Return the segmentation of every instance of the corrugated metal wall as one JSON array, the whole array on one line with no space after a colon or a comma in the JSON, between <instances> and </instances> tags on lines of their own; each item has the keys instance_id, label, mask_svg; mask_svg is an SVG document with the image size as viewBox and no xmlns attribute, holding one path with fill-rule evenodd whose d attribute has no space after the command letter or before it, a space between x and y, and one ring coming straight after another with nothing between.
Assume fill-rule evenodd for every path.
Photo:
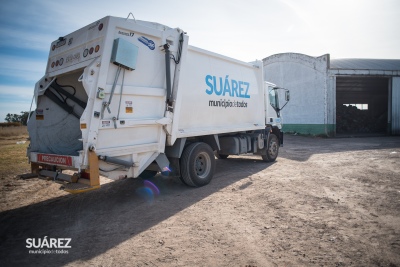
<instances>
[{"instance_id":1,"label":"corrugated metal wall","mask_svg":"<svg viewBox=\"0 0 400 267\"><path fill-rule=\"evenodd\" d=\"M391 118L392 126L391 124L392 131L392 135L400 135L400 77L393 77L392 80L392 114Z\"/></svg>"}]
</instances>

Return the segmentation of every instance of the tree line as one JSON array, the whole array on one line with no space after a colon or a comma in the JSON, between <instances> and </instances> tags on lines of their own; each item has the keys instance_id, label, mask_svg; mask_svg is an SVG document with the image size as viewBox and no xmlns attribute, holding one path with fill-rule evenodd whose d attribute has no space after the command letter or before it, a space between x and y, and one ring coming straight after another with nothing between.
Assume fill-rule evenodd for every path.
<instances>
[{"instance_id":1,"label":"tree line","mask_svg":"<svg viewBox=\"0 0 400 267\"><path fill-rule=\"evenodd\" d=\"M28 111L21 111L20 114L14 114L8 113L5 118L4 120L9 123L19 123L25 126L27 125L27 124L29 113Z\"/></svg>"}]
</instances>

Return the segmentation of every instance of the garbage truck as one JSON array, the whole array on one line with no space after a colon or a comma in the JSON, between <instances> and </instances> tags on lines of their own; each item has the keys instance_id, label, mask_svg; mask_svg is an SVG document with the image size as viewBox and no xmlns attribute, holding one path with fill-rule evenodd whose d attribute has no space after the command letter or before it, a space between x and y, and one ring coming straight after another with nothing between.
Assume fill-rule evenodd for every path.
<instances>
[{"instance_id":1,"label":"garbage truck","mask_svg":"<svg viewBox=\"0 0 400 267\"><path fill-rule=\"evenodd\" d=\"M28 123L30 144L26 151L31 165L32 173L64 183L65 190L72 193L80 193L100 187L100 175L116 180L131 177L150 178L160 172L164 175L178 177L188 186L197 187L209 184L215 172L216 158L225 159L231 155L252 154L260 155L260 159L270 163L278 157L279 146L283 144L280 111L289 99L289 91L264 81L262 61L247 63L189 45L189 36L181 28L172 28L158 23L108 16L60 38L51 43L45 75L35 84L34 95L36 108L31 114Z\"/></svg>"}]
</instances>

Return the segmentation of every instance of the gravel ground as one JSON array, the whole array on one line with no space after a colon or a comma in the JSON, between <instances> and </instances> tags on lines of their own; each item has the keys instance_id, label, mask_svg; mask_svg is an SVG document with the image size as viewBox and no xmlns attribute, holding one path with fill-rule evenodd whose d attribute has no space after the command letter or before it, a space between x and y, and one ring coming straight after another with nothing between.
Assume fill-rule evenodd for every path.
<instances>
[{"instance_id":1,"label":"gravel ground","mask_svg":"<svg viewBox=\"0 0 400 267\"><path fill-rule=\"evenodd\" d=\"M59 185L38 179L20 180L11 175L2 181L0 211L0 266L235 266L400 266L400 137L343 138L329 139L296 136L287 136L276 163L265 163L255 156L232 156L225 160L217 160L216 174L209 185L199 188L187 188L177 179L166 178L159 175L150 180L160 190L158 195L149 190L149 183L139 179L130 179L104 184L101 189L78 195L70 195L59 189ZM70 238L70 248L27 248L27 238L41 239ZM31 254L38 251L50 253L44 254Z\"/></svg>"}]
</instances>

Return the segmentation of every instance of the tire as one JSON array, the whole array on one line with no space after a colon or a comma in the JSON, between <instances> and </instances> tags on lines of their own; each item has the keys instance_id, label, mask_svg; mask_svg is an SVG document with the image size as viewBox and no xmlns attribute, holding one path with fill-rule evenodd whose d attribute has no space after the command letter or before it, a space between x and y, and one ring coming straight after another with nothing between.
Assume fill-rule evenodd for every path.
<instances>
[{"instance_id":1,"label":"tire","mask_svg":"<svg viewBox=\"0 0 400 267\"><path fill-rule=\"evenodd\" d=\"M266 155L262 155L262 157L263 161L267 162L271 162L275 161L278 156L279 150L279 141L276 135L274 134L270 134L268 140L266 151Z\"/></svg>"},{"instance_id":2,"label":"tire","mask_svg":"<svg viewBox=\"0 0 400 267\"><path fill-rule=\"evenodd\" d=\"M180 163L181 169L181 176L182 180L186 185L194 187L198 187L203 186L210 183L215 171L215 160L214 153L210 146L205 143L200 142L196 142L186 147L182 154Z\"/></svg>"},{"instance_id":3,"label":"tire","mask_svg":"<svg viewBox=\"0 0 400 267\"><path fill-rule=\"evenodd\" d=\"M140 178L145 179L150 179L154 177L158 172L157 171L149 170L144 170L139 176Z\"/></svg>"},{"instance_id":4,"label":"tire","mask_svg":"<svg viewBox=\"0 0 400 267\"><path fill-rule=\"evenodd\" d=\"M189 185L187 184L186 183L182 176L179 177L179 178L182 183L187 186Z\"/></svg>"}]
</instances>

